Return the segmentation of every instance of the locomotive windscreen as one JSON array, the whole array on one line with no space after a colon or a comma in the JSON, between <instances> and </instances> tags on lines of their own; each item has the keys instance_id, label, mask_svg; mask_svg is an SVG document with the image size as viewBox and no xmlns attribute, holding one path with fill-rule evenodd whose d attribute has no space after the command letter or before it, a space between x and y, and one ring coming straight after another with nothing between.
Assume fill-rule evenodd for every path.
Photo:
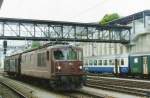
<instances>
[{"instance_id":1,"label":"locomotive windscreen","mask_svg":"<svg viewBox=\"0 0 150 98\"><path fill-rule=\"evenodd\" d=\"M59 49L54 51L54 58L57 60L82 60L82 52L78 50L71 48L65 48L63 49Z\"/></svg>"}]
</instances>

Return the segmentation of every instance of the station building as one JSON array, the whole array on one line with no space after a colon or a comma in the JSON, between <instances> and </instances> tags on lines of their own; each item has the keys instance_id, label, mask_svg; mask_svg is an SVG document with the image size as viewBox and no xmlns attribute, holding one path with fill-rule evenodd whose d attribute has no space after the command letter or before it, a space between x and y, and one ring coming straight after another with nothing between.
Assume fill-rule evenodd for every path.
<instances>
[{"instance_id":1,"label":"station building","mask_svg":"<svg viewBox=\"0 0 150 98\"><path fill-rule=\"evenodd\" d=\"M131 39L129 44L111 43L80 43L79 46L83 48L84 59L93 57L93 58L97 57L113 55L124 55L132 53L145 53L149 52L150 54L150 10L147 10L140 12L124 17L113 21L108 24L109 25L126 26L130 26L131 28Z\"/></svg>"},{"instance_id":2,"label":"station building","mask_svg":"<svg viewBox=\"0 0 150 98\"><path fill-rule=\"evenodd\" d=\"M132 15L127 16L119 19L117 20L115 20L109 23L109 25L122 25L129 26L133 27L131 29L131 41L129 45L130 45L130 51L127 52L134 53L146 53L150 52L150 10L144 10L146 11L139 12Z\"/></svg>"}]
</instances>

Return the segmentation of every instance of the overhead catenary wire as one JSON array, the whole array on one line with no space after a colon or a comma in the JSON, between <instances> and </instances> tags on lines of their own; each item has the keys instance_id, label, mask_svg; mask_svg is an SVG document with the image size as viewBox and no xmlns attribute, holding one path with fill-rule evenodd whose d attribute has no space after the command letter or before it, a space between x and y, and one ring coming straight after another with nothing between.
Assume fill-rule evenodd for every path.
<instances>
[{"instance_id":1,"label":"overhead catenary wire","mask_svg":"<svg viewBox=\"0 0 150 98\"><path fill-rule=\"evenodd\" d=\"M104 4L107 3L105 2L109 0L104 0L101 2L99 2L92 6L82 11L71 17L72 18L77 18L84 14L89 12L93 10L95 10L95 8L100 7L100 4Z\"/></svg>"}]
</instances>

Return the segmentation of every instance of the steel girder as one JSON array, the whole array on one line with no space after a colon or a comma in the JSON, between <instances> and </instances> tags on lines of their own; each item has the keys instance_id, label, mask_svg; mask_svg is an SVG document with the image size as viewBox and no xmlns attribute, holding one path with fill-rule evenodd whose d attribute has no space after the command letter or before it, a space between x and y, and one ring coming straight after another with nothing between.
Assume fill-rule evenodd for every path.
<instances>
[{"instance_id":1,"label":"steel girder","mask_svg":"<svg viewBox=\"0 0 150 98\"><path fill-rule=\"evenodd\" d=\"M0 18L0 39L9 40L27 40L46 41L64 41L83 42L99 42L118 43L128 43L130 39L130 27L122 26L100 26L97 24L85 23L67 22L56 21L40 20L24 19L6 18Z\"/></svg>"}]
</instances>

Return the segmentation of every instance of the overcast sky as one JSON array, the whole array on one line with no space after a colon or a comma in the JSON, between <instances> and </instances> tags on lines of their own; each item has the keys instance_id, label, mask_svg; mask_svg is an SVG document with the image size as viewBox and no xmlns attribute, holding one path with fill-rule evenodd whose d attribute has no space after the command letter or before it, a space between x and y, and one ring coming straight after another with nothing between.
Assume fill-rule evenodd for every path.
<instances>
[{"instance_id":1,"label":"overcast sky","mask_svg":"<svg viewBox=\"0 0 150 98\"><path fill-rule=\"evenodd\" d=\"M111 13L115 12L120 14L122 16L126 16L131 14L137 12L148 9L150 9L150 0L4 0L2 7L0 11L0 17L4 17L21 18L41 19L52 20L63 21L67 21L86 22L96 22L100 20L106 13Z\"/></svg>"}]
</instances>

